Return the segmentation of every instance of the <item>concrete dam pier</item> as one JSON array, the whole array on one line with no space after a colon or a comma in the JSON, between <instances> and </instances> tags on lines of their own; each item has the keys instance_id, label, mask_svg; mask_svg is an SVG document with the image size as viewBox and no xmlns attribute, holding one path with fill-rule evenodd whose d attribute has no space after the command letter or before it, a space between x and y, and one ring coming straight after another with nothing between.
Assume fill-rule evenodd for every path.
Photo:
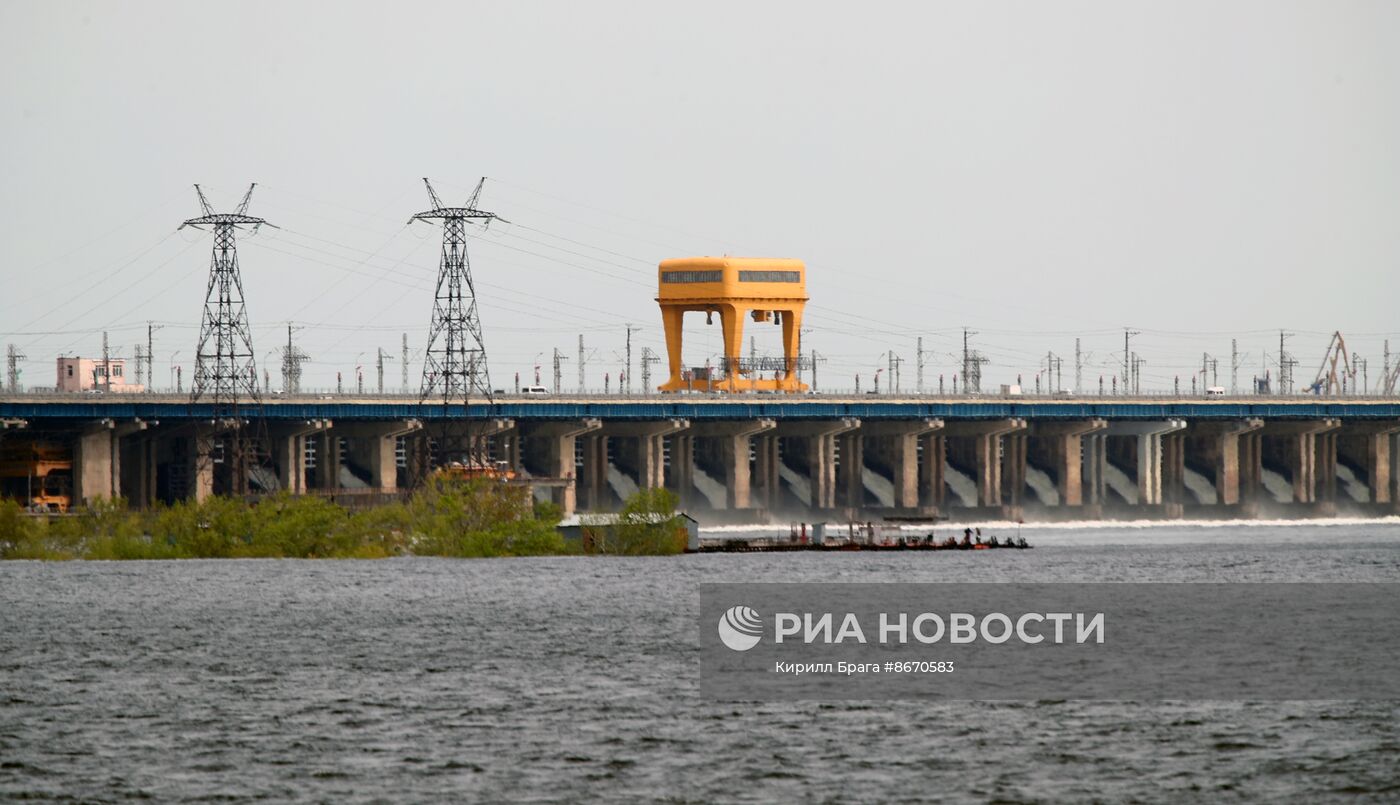
<instances>
[{"instance_id":1,"label":"concrete dam pier","mask_svg":"<svg viewBox=\"0 0 1400 805\"><path fill-rule=\"evenodd\" d=\"M1254 397L1217 399L1169 398L855 397L681 394L658 397L504 397L493 404L423 405L407 397L276 397L251 409L269 461L248 470L250 486L260 491L366 498L402 490L436 420L463 420L487 442L490 458L565 510L611 511L638 488L673 489L687 511L708 522L751 522L769 519L1022 519L1309 517L1337 514L1400 514L1400 399L1383 398ZM120 496L136 507L215 494L232 468L221 460L218 426L207 407L171 394L0 396L0 450L13 470L16 455L44 456L50 467L69 467L73 504ZM19 483L10 472L4 495L25 504L34 480Z\"/></svg>"}]
</instances>

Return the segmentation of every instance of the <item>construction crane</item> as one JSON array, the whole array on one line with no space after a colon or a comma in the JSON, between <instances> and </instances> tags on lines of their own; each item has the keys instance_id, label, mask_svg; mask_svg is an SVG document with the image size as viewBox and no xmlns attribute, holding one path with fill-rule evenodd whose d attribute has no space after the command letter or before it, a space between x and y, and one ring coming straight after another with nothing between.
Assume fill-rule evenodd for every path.
<instances>
[{"instance_id":1,"label":"construction crane","mask_svg":"<svg viewBox=\"0 0 1400 805\"><path fill-rule=\"evenodd\" d=\"M1308 390L1315 395L1330 395L1342 393L1347 380L1352 389L1356 389L1356 370L1349 356L1343 335L1338 330L1333 334L1316 377Z\"/></svg>"}]
</instances>

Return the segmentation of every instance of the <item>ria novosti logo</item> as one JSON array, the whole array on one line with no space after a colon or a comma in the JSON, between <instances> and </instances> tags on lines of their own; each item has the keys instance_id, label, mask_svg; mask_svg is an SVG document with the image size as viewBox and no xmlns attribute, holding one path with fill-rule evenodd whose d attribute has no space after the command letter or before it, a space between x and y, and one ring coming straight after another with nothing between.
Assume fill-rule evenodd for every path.
<instances>
[{"instance_id":1,"label":"ria novosti logo","mask_svg":"<svg viewBox=\"0 0 1400 805\"><path fill-rule=\"evenodd\" d=\"M760 617L754 609L743 605L730 607L721 617L718 623L718 634L725 646L734 651L746 651L756 646L762 637L763 629Z\"/></svg>"}]
</instances>

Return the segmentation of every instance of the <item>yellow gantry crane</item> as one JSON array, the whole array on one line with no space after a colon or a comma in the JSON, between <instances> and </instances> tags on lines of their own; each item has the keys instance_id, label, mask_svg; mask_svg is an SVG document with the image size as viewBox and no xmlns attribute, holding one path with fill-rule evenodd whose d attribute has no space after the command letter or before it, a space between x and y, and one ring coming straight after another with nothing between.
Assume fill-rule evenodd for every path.
<instances>
[{"instance_id":1,"label":"yellow gantry crane","mask_svg":"<svg viewBox=\"0 0 1400 805\"><path fill-rule=\"evenodd\" d=\"M656 300L661 308L666 339L670 377L659 389L664 392L692 391L763 391L797 393L808 388L796 378L800 359L799 339L801 320L807 297L805 289L805 266L801 260L773 258L695 257L663 260L659 266L659 288ZM690 311L706 313L707 324L719 313L723 332L723 357L721 367L685 368L682 363L683 315ZM781 359L741 359L745 315L757 323L767 322L782 327L784 355Z\"/></svg>"}]
</instances>

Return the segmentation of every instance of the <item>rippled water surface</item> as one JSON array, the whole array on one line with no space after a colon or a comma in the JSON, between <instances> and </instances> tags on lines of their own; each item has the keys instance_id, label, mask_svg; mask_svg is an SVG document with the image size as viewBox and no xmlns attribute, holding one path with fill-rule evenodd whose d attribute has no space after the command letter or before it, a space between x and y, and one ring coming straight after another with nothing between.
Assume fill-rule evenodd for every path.
<instances>
[{"instance_id":1,"label":"rippled water surface","mask_svg":"<svg viewBox=\"0 0 1400 805\"><path fill-rule=\"evenodd\" d=\"M566 558L537 560L205 561L142 563L0 563L0 798L327 801L914 801L943 798L1010 801L1245 800L1400 800L1400 703L865 703L717 704L697 699L694 606L701 581L1400 581L1400 523L1245 527L1170 527L1025 530L1037 550L993 552L703 555L661 559Z\"/></svg>"}]
</instances>

